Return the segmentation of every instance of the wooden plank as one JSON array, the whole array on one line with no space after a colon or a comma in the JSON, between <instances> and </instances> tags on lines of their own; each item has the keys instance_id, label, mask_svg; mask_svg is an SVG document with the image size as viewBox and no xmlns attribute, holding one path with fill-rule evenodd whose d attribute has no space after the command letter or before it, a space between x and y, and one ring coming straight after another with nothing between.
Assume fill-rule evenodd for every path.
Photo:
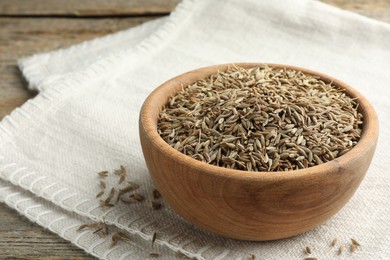
<instances>
[{"instance_id":1,"label":"wooden plank","mask_svg":"<svg viewBox=\"0 0 390 260\"><path fill-rule=\"evenodd\" d=\"M115 16L144 15L167 14L175 7L180 0L108 0L55 0L57 1L49 0L11 0L0 0L0 16L72 16L76 17L95 16Z\"/></svg>"},{"instance_id":2,"label":"wooden plank","mask_svg":"<svg viewBox=\"0 0 390 260\"><path fill-rule=\"evenodd\" d=\"M378 0L374 1L360 0L323 0L321 1L338 7L344 9L361 14L362 15L379 20L390 23L390 0Z\"/></svg>"},{"instance_id":3,"label":"wooden plank","mask_svg":"<svg viewBox=\"0 0 390 260\"><path fill-rule=\"evenodd\" d=\"M180 0L134 0L130 1L126 0L85 0L81 1L77 0L31 0L27 1L23 0L0 0L0 16L57 16L74 17L121 16L142 15L167 14L175 7ZM384 21L390 22L390 0L384 0L370 1L362 0L323 0L323 2L345 9L359 13L363 15Z\"/></svg>"},{"instance_id":4,"label":"wooden plank","mask_svg":"<svg viewBox=\"0 0 390 260\"><path fill-rule=\"evenodd\" d=\"M386 11L388 12L390 8L390 1L388 0L377 0L373 1L361 0L322 0L322 2L327 2L325 3L331 4L343 9L347 9L353 11L372 11L377 10Z\"/></svg>"},{"instance_id":5,"label":"wooden plank","mask_svg":"<svg viewBox=\"0 0 390 260\"><path fill-rule=\"evenodd\" d=\"M32 223L26 218L16 213L15 211L3 204L0 204L0 259L20 258L41 259L62 259L67 256L72 257L72 259L85 260L94 259L82 250L74 246L70 243L37 225Z\"/></svg>"}]
</instances>

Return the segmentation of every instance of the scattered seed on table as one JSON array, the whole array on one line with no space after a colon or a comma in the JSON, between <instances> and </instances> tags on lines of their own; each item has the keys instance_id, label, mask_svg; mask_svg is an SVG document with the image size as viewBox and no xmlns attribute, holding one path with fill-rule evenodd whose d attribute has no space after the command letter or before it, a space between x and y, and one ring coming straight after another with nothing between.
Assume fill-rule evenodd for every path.
<instances>
[{"instance_id":1,"label":"scattered seed on table","mask_svg":"<svg viewBox=\"0 0 390 260\"><path fill-rule=\"evenodd\" d=\"M105 201L106 203L110 203L111 200L114 196L116 191L115 188L112 188L110 191L109 195L106 199Z\"/></svg>"},{"instance_id":2,"label":"scattered seed on table","mask_svg":"<svg viewBox=\"0 0 390 260\"><path fill-rule=\"evenodd\" d=\"M140 202L144 201L145 197L140 194L136 193L133 194L132 195L131 193L130 198L138 202Z\"/></svg>"},{"instance_id":3,"label":"scattered seed on table","mask_svg":"<svg viewBox=\"0 0 390 260\"><path fill-rule=\"evenodd\" d=\"M103 232L106 237L109 233L109 228L107 224L106 223L102 223L103 227Z\"/></svg>"},{"instance_id":4,"label":"scattered seed on table","mask_svg":"<svg viewBox=\"0 0 390 260\"><path fill-rule=\"evenodd\" d=\"M149 254L149 257L156 258L158 258L160 255L157 253L152 252L152 253Z\"/></svg>"},{"instance_id":5,"label":"scattered seed on table","mask_svg":"<svg viewBox=\"0 0 390 260\"><path fill-rule=\"evenodd\" d=\"M310 247L307 246L305 249L305 253L310 254L311 254L311 250Z\"/></svg>"},{"instance_id":6,"label":"scattered seed on table","mask_svg":"<svg viewBox=\"0 0 390 260\"><path fill-rule=\"evenodd\" d=\"M351 238L352 244L357 245L355 246L360 246L360 245L355 239Z\"/></svg>"},{"instance_id":7,"label":"scattered seed on table","mask_svg":"<svg viewBox=\"0 0 390 260\"><path fill-rule=\"evenodd\" d=\"M157 237L157 233L155 231L152 236L152 248L154 245L155 241Z\"/></svg>"},{"instance_id":8,"label":"scattered seed on table","mask_svg":"<svg viewBox=\"0 0 390 260\"><path fill-rule=\"evenodd\" d=\"M123 183L125 179L126 176L125 175L121 175L119 180L119 184Z\"/></svg>"},{"instance_id":9,"label":"scattered seed on table","mask_svg":"<svg viewBox=\"0 0 390 260\"><path fill-rule=\"evenodd\" d=\"M100 191L96 196L96 198L97 198L101 197L104 193L104 191Z\"/></svg>"},{"instance_id":10,"label":"scattered seed on table","mask_svg":"<svg viewBox=\"0 0 390 260\"><path fill-rule=\"evenodd\" d=\"M95 234L103 230L103 227L101 227L97 229L92 233Z\"/></svg>"},{"instance_id":11,"label":"scattered seed on table","mask_svg":"<svg viewBox=\"0 0 390 260\"><path fill-rule=\"evenodd\" d=\"M337 254L340 255L341 255L344 249L345 248L341 245L338 250Z\"/></svg>"},{"instance_id":12,"label":"scattered seed on table","mask_svg":"<svg viewBox=\"0 0 390 260\"><path fill-rule=\"evenodd\" d=\"M106 238L106 235L101 231L96 234L101 238Z\"/></svg>"},{"instance_id":13,"label":"scattered seed on table","mask_svg":"<svg viewBox=\"0 0 390 260\"><path fill-rule=\"evenodd\" d=\"M131 240L129 236L123 232L121 231L120 231L117 233L119 237L123 240L128 241L130 242Z\"/></svg>"},{"instance_id":14,"label":"scattered seed on table","mask_svg":"<svg viewBox=\"0 0 390 260\"><path fill-rule=\"evenodd\" d=\"M123 165L120 165L120 169L114 170L114 174L117 175L126 175L126 170Z\"/></svg>"},{"instance_id":15,"label":"scattered seed on table","mask_svg":"<svg viewBox=\"0 0 390 260\"><path fill-rule=\"evenodd\" d=\"M139 185L130 184L124 188L119 190L119 193L123 194L137 189L139 188Z\"/></svg>"},{"instance_id":16,"label":"scattered seed on table","mask_svg":"<svg viewBox=\"0 0 390 260\"><path fill-rule=\"evenodd\" d=\"M88 224L84 224L80 225L76 231L80 231L88 227Z\"/></svg>"},{"instance_id":17,"label":"scattered seed on table","mask_svg":"<svg viewBox=\"0 0 390 260\"><path fill-rule=\"evenodd\" d=\"M117 204L121 198L122 194L122 193L119 192L116 199L115 204Z\"/></svg>"},{"instance_id":18,"label":"scattered seed on table","mask_svg":"<svg viewBox=\"0 0 390 260\"><path fill-rule=\"evenodd\" d=\"M337 238L336 238L333 240L332 241L330 245L332 247L334 247L335 246L337 242Z\"/></svg>"},{"instance_id":19,"label":"scattered seed on table","mask_svg":"<svg viewBox=\"0 0 390 260\"><path fill-rule=\"evenodd\" d=\"M115 246L120 239L120 235L119 237L118 233L114 233L112 236L111 240L112 240L110 247L113 248L111 247Z\"/></svg>"},{"instance_id":20,"label":"scattered seed on table","mask_svg":"<svg viewBox=\"0 0 390 260\"><path fill-rule=\"evenodd\" d=\"M153 197L154 199L158 199L162 197L161 196L160 192L156 189L154 189L153 192Z\"/></svg>"},{"instance_id":21,"label":"scattered seed on table","mask_svg":"<svg viewBox=\"0 0 390 260\"><path fill-rule=\"evenodd\" d=\"M139 188L140 186L138 183L130 181L128 181L126 182L130 185L128 186L132 186L134 190Z\"/></svg>"},{"instance_id":22,"label":"scattered seed on table","mask_svg":"<svg viewBox=\"0 0 390 260\"><path fill-rule=\"evenodd\" d=\"M76 230L79 231L80 231L86 228L95 228L99 226L101 224L99 223L93 223L89 224L84 224L80 225L78 229Z\"/></svg>"},{"instance_id":23,"label":"scattered seed on table","mask_svg":"<svg viewBox=\"0 0 390 260\"><path fill-rule=\"evenodd\" d=\"M108 171L100 171L102 172L98 172L98 175L101 177L107 177L108 175Z\"/></svg>"},{"instance_id":24,"label":"scattered seed on table","mask_svg":"<svg viewBox=\"0 0 390 260\"><path fill-rule=\"evenodd\" d=\"M113 207L114 205L110 203L109 203L105 200L99 200L100 205L104 207Z\"/></svg>"},{"instance_id":25,"label":"scattered seed on table","mask_svg":"<svg viewBox=\"0 0 390 260\"><path fill-rule=\"evenodd\" d=\"M132 202L133 201L127 200L124 198L119 199L125 204L131 204Z\"/></svg>"},{"instance_id":26,"label":"scattered seed on table","mask_svg":"<svg viewBox=\"0 0 390 260\"><path fill-rule=\"evenodd\" d=\"M162 208L162 204L158 202L154 201L152 201L152 205L151 203L153 209L156 210L158 210Z\"/></svg>"},{"instance_id":27,"label":"scattered seed on table","mask_svg":"<svg viewBox=\"0 0 390 260\"><path fill-rule=\"evenodd\" d=\"M358 246L354 244L351 244L350 247L350 252L352 253L357 250Z\"/></svg>"}]
</instances>

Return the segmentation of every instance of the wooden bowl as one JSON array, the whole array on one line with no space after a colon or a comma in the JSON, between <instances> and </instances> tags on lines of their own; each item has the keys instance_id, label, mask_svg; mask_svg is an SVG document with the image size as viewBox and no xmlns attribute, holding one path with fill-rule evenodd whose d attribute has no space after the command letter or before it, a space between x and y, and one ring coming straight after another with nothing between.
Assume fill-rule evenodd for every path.
<instances>
[{"instance_id":1,"label":"wooden bowl","mask_svg":"<svg viewBox=\"0 0 390 260\"><path fill-rule=\"evenodd\" d=\"M204 229L220 235L236 239L261 241L280 239L296 235L314 228L325 221L341 209L350 199L363 179L372 159L376 146L378 134L378 121L374 110L366 98L349 86L331 77L307 69L275 64L266 64L270 67L294 69L309 74L318 76L322 79L344 89L350 96L358 98L360 112L363 114L363 130L361 138L355 147L345 154L329 162L309 168L285 172L251 172L236 170L210 165L187 156L168 145L157 133L157 120L159 112L168 99L184 86L215 73L226 70L229 65L225 64L195 70L181 75L166 82L151 93L144 103L140 115L139 129L143 153L152 178L165 200L177 213L190 222ZM247 68L266 65L253 63L243 63L236 66Z\"/></svg>"}]
</instances>

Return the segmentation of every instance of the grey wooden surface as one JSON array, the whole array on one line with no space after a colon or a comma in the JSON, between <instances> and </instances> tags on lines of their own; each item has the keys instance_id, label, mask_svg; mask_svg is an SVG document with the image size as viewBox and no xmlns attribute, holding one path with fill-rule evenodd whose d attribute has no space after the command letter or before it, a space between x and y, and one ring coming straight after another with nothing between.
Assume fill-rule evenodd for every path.
<instances>
[{"instance_id":1,"label":"grey wooden surface","mask_svg":"<svg viewBox=\"0 0 390 260\"><path fill-rule=\"evenodd\" d=\"M36 95L36 92L26 90L26 84L16 66L16 61L24 56L68 46L76 43L123 29L128 28L169 13L180 0L86 0L82 1L78 0L0 0L0 119L22 104L28 99ZM30 223L27 219L5 205L0 203L0 259L93 259L86 253L36 224ZM322 0L324 2L374 18L390 23L390 0L378 0L374 1L362 0Z\"/></svg>"}]
</instances>

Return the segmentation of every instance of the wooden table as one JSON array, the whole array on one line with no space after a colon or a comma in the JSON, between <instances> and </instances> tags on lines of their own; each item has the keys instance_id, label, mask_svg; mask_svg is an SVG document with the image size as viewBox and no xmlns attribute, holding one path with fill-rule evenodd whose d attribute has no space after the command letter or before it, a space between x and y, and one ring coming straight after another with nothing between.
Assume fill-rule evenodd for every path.
<instances>
[{"instance_id":1,"label":"wooden table","mask_svg":"<svg viewBox=\"0 0 390 260\"><path fill-rule=\"evenodd\" d=\"M73 0L61 1L39 0L0 0L0 119L22 104L28 99L34 97L37 93L26 90L26 84L15 63L19 58L39 52L43 52L67 46L137 25L167 14L175 7L179 0L134 0L130 1L120 0ZM82 250L35 224L31 223L25 218L3 204L0 204L0 259L11 258L24 259L28 258L33 259L93 259ZM374 18L390 23L390 0L379 0L375 1L361 0L323 0L324 2Z\"/></svg>"}]
</instances>

